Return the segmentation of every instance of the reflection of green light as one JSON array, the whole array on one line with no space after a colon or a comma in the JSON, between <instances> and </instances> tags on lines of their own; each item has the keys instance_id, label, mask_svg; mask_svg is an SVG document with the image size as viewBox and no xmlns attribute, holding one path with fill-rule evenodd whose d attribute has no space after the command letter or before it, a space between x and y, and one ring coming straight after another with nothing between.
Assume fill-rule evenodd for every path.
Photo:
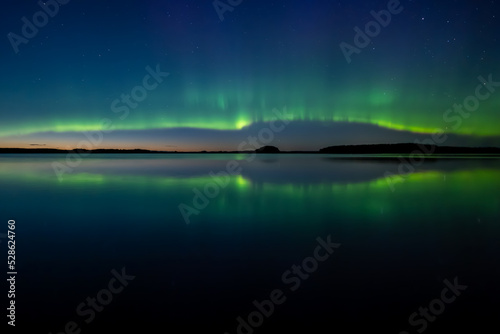
<instances>
[{"instance_id":1,"label":"reflection of green light","mask_svg":"<svg viewBox=\"0 0 500 334\"><path fill-rule=\"evenodd\" d=\"M79 174L75 174L71 175L71 182L75 184L103 184L106 178L104 175L100 174L82 173L77 173Z\"/></svg>"},{"instance_id":2,"label":"reflection of green light","mask_svg":"<svg viewBox=\"0 0 500 334\"><path fill-rule=\"evenodd\" d=\"M459 205L463 207L474 207L474 210L489 212L496 210L495 203L486 201L480 196L476 198L470 196L470 194L496 194L500 186L500 170L473 170L471 171L449 172L431 171L421 172L405 175L401 178L395 192L390 191L389 183L394 181L387 178L382 178L368 182L348 184L340 184L330 183L303 185L291 183L281 184L265 183L261 185L263 192L272 198L281 198L286 197L289 202L294 204L287 205L290 211L300 213L304 208L302 203L316 200L324 205L323 198L331 198L331 205L337 206L338 210L347 211L351 214L364 215L368 220L375 217L386 218L404 209L418 210L423 211L427 209L428 213L445 205ZM418 208L415 203L428 206ZM434 205L436 209L428 209ZM451 202L452 197L456 202Z\"/></svg>"},{"instance_id":3,"label":"reflection of green light","mask_svg":"<svg viewBox=\"0 0 500 334\"><path fill-rule=\"evenodd\" d=\"M327 216L333 212L342 216L347 215L366 221L401 221L427 215L432 216L443 212L443 207L453 208L486 214L498 212L498 189L500 189L500 170L490 169L451 172L433 171L420 172L401 176L396 184L394 178L380 178L372 181L346 184L328 182L318 183L296 183L292 181L285 183L259 182L258 178L250 180L242 175L232 175L226 186L220 186L216 196L210 199L210 203L203 213L209 217L220 215L222 211L225 216L235 218L256 215L280 221L283 215L304 219L304 224L311 222L310 215L318 219L330 220L338 218ZM134 174L126 175L116 174L116 170L110 168L110 173L70 173L64 175L63 181L59 182L51 169L40 171L30 165L21 166L7 162L0 165L0 182L7 184L13 182L17 185L57 188L68 194L89 190L100 192L119 189L126 194L148 193L152 198L162 199L173 198L177 205L182 202L191 205L196 189L203 193L207 184L216 184L216 180L208 175L185 177ZM396 191L391 192L390 183L394 185Z\"/></svg>"},{"instance_id":4,"label":"reflection of green light","mask_svg":"<svg viewBox=\"0 0 500 334\"><path fill-rule=\"evenodd\" d=\"M250 186L251 185L250 181L246 179L242 176L241 175L237 175L236 178L236 182L239 188L246 188Z\"/></svg>"}]
</instances>

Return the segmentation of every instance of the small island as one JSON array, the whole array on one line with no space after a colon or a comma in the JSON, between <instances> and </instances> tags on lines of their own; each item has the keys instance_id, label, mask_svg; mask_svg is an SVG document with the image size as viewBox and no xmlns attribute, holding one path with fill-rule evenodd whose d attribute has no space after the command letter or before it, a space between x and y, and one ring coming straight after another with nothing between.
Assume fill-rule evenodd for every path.
<instances>
[{"instance_id":1,"label":"small island","mask_svg":"<svg viewBox=\"0 0 500 334\"><path fill-rule=\"evenodd\" d=\"M280 151L277 147L273 146L264 146L255 150L256 153L280 153Z\"/></svg>"}]
</instances>

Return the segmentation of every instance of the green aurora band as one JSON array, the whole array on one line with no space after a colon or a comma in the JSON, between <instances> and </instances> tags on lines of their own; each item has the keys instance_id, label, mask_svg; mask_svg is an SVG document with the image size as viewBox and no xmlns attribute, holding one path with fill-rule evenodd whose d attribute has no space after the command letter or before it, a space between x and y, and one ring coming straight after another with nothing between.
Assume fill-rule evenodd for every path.
<instances>
[{"instance_id":1,"label":"green aurora band","mask_svg":"<svg viewBox=\"0 0 500 334\"><path fill-rule=\"evenodd\" d=\"M371 124L385 128L420 133L434 133L438 128L447 133L482 136L493 136L500 135L500 129L495 120L496 111L500 106L500 98L492 94L490 98L481 102L478 109L465 117L456 112L445 115L448 109L453 110L453 104L464 102L448 97L438 98L424 98L430 94L409 94L396 89L370 88L366 87L359 92L348 92L331 94L317 87L319 91L315 92L314 88L301 93L297 87L288 89L282 88L274 91L274 96L255 90L232 90L214 89L208 92L198 89L181 89L173 100L171 91L165 96L159 92L151 95L146 102L135 109L126 108L119 112L109 107L100 109L93 105L94 110L87 112L74 112L65 114L54 111L48 111L44 118L35 118L27 122L9 121L0 124L0 137L4 137L49 132L61 133L66 132L99 131L104 130L102 120L106 118L114 130L138 130L180 128L192 128L222 130L238 130L257 122L267 122L277 118L293 121L344 122ZM167 104L165 110L154 106ZM67 108L75 108L68 100ZM469 96L465 94L456 96Z\"/></svg>"}]
</instances>

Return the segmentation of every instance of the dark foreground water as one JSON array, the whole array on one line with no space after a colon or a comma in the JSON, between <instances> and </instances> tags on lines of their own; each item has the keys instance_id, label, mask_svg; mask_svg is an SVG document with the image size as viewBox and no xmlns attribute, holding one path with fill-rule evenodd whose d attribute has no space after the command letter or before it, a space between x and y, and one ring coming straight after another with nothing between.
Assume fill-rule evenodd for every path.
<instances>
[{"instance_id":1,"label":"dark foreground water","mask_svg":"<svg viewBox=\"0 0 500 334\"><path fill-rule=\"evenodd\" d=\"M16 220L16 332L57 333L289 333L359 333L369 331L387 333L454 333L459 329L482 333L490 326L496 331L500 314L500 162L493 159L427 159L410 174L398 175L410 168L396 159L335 159L327 155L264 155L248 163L246 155L92 155L57 177L52 166L66 166L65 155L0 155L0 232L7 233L7 220ZM0 246L4 260L3 273L7 279L7 238L0 234ZM4 281L2 296L3 321L7 324L8 288Z\"/></svg>"}]
</instances>

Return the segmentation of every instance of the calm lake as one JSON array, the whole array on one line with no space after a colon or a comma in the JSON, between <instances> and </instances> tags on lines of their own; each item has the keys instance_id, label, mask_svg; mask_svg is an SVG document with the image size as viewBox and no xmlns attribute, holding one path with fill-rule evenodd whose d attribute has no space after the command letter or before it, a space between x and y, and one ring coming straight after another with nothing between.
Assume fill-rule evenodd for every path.
<instances>
[{"instance_id":1,"label":"calm lake","mask_svg":"<svg viewBox=\"0 0 500 334\"><path fill-rule=\"evenodd\" d=\"M500 273L500 159L427 159L415 166L402 163L397 157L380 159L355 159L330 155L161 154L157 155L93 154L68 166L65 155L27 155L0 155L1 255L7 257L7 220L16 221L16 307L19 329L36 324L40 333L72 333L66 327L86 333L114 333L133 325L141 325L146 333L158 328L167 333L178 327L185 333L285 333L292 329L298 333L356 333L369 329L386 333L452 333L458 328L484 332L491 325L497 328Z\"/></svg>"}]
</instances>

